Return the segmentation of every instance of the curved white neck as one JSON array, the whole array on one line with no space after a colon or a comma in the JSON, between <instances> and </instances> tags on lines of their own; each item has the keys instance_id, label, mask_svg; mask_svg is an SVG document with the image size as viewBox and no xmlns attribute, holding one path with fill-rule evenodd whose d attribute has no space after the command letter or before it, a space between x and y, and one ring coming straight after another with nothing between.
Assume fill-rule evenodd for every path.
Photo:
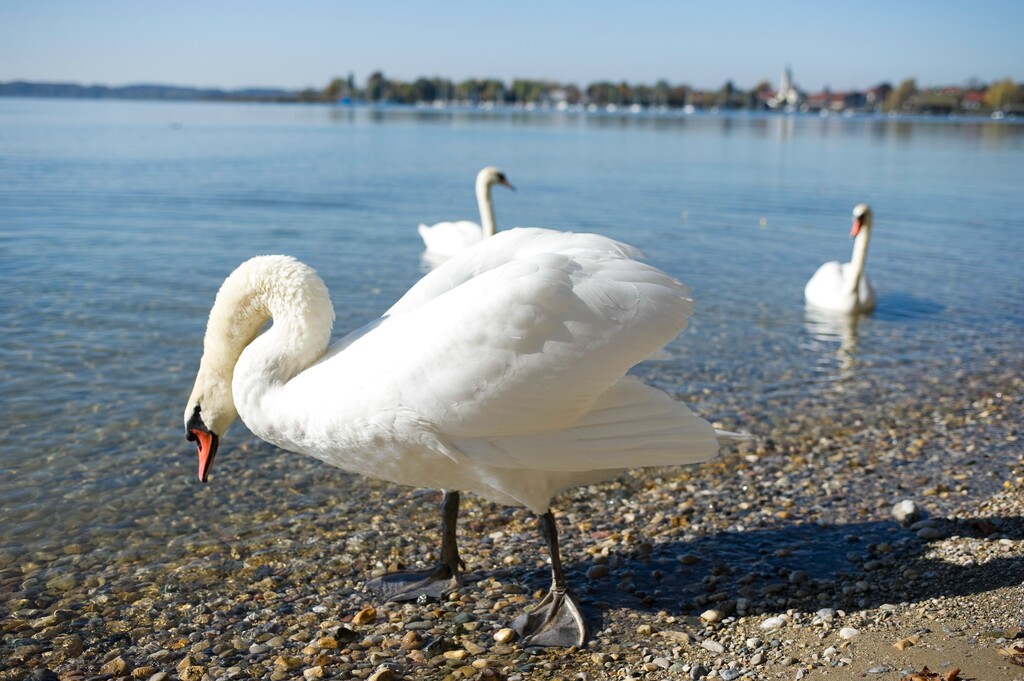
<instances>
[{"instance_id":1,"label":"curved white neck","mask_svg":"<svg viewBox=\"0 0 1024 681\"><path fill-rule=\"evenodd\" d=\"M496 226L491 195L491 185L482 177L477 179L475 187L483 234L486 238L492 236L496 233Z\"/></svg>"},{"instance_id":2,"label":"curved white neck","mask_svg":"<svg viewBox=\"0 0 1024 681\"><path fill-rule=\"evenodd\" d=\"M855 239L850 265L852 274L849 280L849 288L848 292L856 293L858 291L865 267L868 248L871 230L871 224L867 221L860 229Z\"/></svg>"},{"instance_id":3,"label":"curved white neck","mask_svg":"<svg viewBox=\"0 0 1024 681\"><path fill-rule=\"evenodd\" d=\"M334 316L333 307L325 285L311 268L293 259L280 256L265 256L245 262L224 282L211 311L205 344L204 363L212 350L211 364L234 367L231 385L233 398L243 421L269 390L282 385L323 356L329 342ZM263 335L256 335L269 319L274 322Z\"/></svg>"}]
</instances>

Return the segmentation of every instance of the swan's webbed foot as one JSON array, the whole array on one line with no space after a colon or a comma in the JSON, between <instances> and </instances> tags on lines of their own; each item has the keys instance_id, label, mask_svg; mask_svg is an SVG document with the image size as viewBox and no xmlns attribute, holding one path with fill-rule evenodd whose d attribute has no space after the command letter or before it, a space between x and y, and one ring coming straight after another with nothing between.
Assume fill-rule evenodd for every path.
<instances>
[{"instance_id":1,"label":"swan's webbed foot","mask_svg":"<svg viewBox=\"0 0 1024 681\"><path fill-rule=\"evenodd\" d=\"M443 563L436 566L433 570L415 571L401 571L385 574L366 583L366 588L375 594L391 602L404 602L413 601L423 598L433 600L439 600L463 585L462 574L457 565L451 565Z\"/></svg>"},{"instance_id":2,"label":"swan's webbed foot","mask_svg":"<svg viewBox=\"0 0 1024 681\"><path fill-rule=\"evenodd\" d=\"M521 647L540 646L552 646L565 647L580 646L585 642L587 634L586 624L578 603L567 587L559 553L556 522L550 510L539 516L541 533L547 542L551 561L552 583L548 592L534 608L516 618L511 627L519 634Z\"/></svg>"},{"instance_id":3,"label":"swan's webbed foot","mask_svg":"<svg viewBox=\"0 0 1024 681\"><path fill-rule=\"evenodd\" d=\"M553 646L562 647L580 646L585 642L587 633L585 621L575 598L567 590L553 586L534 609L517 617L511 628L519 634L521 647L540 646L549 647Z\"/></svg>"},{"instance_id":4,"label":"swan's webbed foot","mask_svg":"<svg viewBox=\"0 0 1024 681\"><path fill-rule=\"evenodd\" d=\"M367 589L388 601L399 602L415 601L422 598L439 600L463 585L462 572L465 568L465 564L459 556L456 538L456 528L460 499L459 491L446 491L441 504L442 516L442 537L440 561L434 569L422 571L402 571L385 574L366 583Z\"/></svg>"}]
</instances>

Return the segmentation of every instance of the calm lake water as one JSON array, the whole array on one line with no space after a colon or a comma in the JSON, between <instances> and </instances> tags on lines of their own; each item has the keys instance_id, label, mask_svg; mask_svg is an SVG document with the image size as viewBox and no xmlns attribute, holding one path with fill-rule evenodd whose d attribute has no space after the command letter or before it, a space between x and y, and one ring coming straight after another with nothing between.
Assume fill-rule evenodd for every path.
<instances>
[{"instance_id":1,"label":"calm lake water","mask_svg":"<svg viewBox=\"0 0 1024 681\"><path fill-rule=\"evenodd\" d=\"M320 270L337 306L336 337L382 313L424 272L417 223L476 217L473 177L483 165L500 165L518 191L494 190L498 228L533 225L606 234L641 247L652 262L690 284L699 307L671 362L648 365L641 373L726 425L757 431L753 418L785 422L786 410L812 400L834 409L846 408L832 389L846 380L916 388L951 369L987 362L1021 363L1024 332L1024 125L985 121L743 116L647 116L344 109L315 106L0 99L0 395L4 409L0 425L0 555L37 555L73 543L108 547L143 526L155 552L176 530L153 530L154 496L170 506L198 503L194 448L183 439L181 414L197 368L207 313L220 282L240 261L261 253L290 253ZM850 259L850 211L856 202L870 202L876 215L868 271L879 295L878 311L846 326L807 317L802 287L821 262ZM254 442L242 425L235 424L217 464L222 476L260 464L231 452Z\"/></svg>"}]
</instances>

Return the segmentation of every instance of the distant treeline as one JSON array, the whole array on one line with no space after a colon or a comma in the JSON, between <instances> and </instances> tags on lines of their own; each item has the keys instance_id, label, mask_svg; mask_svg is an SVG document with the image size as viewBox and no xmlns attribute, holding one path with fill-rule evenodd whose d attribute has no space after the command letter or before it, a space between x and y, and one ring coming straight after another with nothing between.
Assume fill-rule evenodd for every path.
<instances>
[{"instance_id":1,"label":"distant treeline","mask_svg":"<svg viewBox=\"0 0 1024 681\"><path fill-rule=\"evenodd\" d=\"M747 91L728 81L716 90L704 90L660 80L652 85L602 81L583 86L544 80L516 79L509 83L496 79L470 79L459 82L440 77L422 77L410 82L388 78L378 70L360 87L352 76L334 79L322 89L309 88L297 91L261 88L230 90L151 85L136 85L120 87L86 86L69 83L46 83L16 82L0 83L0 96L190 100L221 100L291 102L352 102L408 104L436 103L483 106L682 108L745 110L781 108L809 111L881 111L936 114L1004 112L1014 114L1024 113L1024 86L1009 79L988 83L974 82L961 86L919 88L914 79L907 79L895 87L885 82L863 91L805 93L794 88L779 94L767 79Z\"/></svg>"},{"instance_id":2,"label":"distant treeline","mask_svg":"<svg viewBox=\"0 0 1024 681\"><path fill-rule=\"evenodd\" d=\"M704 90L660 80L652 85L604 81L594 82L584 88L554 81L517 79L508 84L496 79L472 79L456 82L440 77L421 77L411 82L389 79L380 71L371 74L364 87L358 87L351 75L346 79L334 78L323 90L307 89L297 93L300 101L357 101L413 104L439 101L466 104L621 107L678 108L686 107L749 110L792 107L804 110L864 110L938 114L1000 111L1024 113L1024 85L1005 79L989 84L974 82L961 86L919 88L915 79L905 79L896 88L886 81L864 91L856 91L807 93L793 89L790 97L783 99L770 82L765 79L749 90L739 88L729 80L716 90Z\"/></svg>"},{"instance_id":3,"label":"distant treeline","mask_svg":"<svg viewBox=\"0 0 1024 681\"><path fill-rule=\"evenodd\" d=\"M235 90L209 89L147 84L116 87L97 85L86 86L72 83L39 83L20 81L0 83L0 96L13 97L39 97L105 99L180 100L233 100L256 101L298 101L296 92L280 89L256 88Z\"/></svg>"}]
</instances>

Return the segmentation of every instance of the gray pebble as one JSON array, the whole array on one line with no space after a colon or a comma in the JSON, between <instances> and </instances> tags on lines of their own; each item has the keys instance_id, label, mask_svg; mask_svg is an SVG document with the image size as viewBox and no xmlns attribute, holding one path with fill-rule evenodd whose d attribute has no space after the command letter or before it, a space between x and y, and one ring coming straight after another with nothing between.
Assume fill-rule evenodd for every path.
<instances>
[{"instance_id":1,"label":"gray pebble","mask_svg":"<svg viewBox=\"0 0 1024 681\"><path fill-rule=\"evenodd\" d=\"M942 538L945 535L942 531L934 527L924 527L918 530L916 534L919 539L926 540L933 540Z\"/></svg>"}]
</instances>

